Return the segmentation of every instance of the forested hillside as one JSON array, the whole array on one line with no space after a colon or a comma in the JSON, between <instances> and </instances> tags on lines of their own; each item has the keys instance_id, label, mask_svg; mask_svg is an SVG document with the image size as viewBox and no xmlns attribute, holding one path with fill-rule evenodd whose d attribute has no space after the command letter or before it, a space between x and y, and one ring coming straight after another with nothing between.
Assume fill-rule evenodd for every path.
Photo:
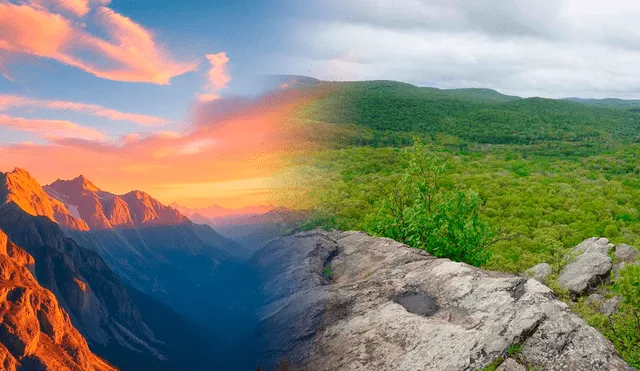
<instances>
[{"instance_id":1,"label":"forested hillside","mask_svg":"<svg viewBox=\"0 0 640 371\"><path fill-rule=\"evenodd\" d=\"M331 86L327 93L307 107L302 114L313 120L336 124L344 129L331 150L318 151L313 157L298 158L299 165L314 165L301 168L319 170L334 181L320 189L312 187L322 206L329 209L338 227L364 229L367 216L377 212L384 195L408 165L402 149L412 145L415 137L420 137L427 147L429 154L441 160L447 168L440 181L453 188L473 191L481 195L483 215L498 233L487 267L518 272L547 257L548 249L573 246L585 238L598 235L620 242L639 244L640 237L640 112L595 107L570 101L535 98L525 99L503 95L492 90L480 89L443 90L417 87L403 83L382 81L374 82L326 83Z\"/></svg>"},{"instance_id":2,"label":"forested hillside","mask_svg":"<svg viewBox=\"0 0 640 371\"><path fill-rule=\"evenodd\" d=\"M345 230L363 230L375 235L391 237L435 254L494 270L521 273L538 263L548 262L558 271L562 268L564 256L584 239L595 236L607 237L614 243L640 244L640 115L633 102L622 104L618 101L579 101L513 97L484 89L443 90L387 81L371 82L323 83L324 92L302 111L306 119L336 126L338 134L326 149L296 159L296 168L316 203L310 227L318 225ZM640 346L640 328L629 339L632 348ZM456 243L474 247L473 251L456 252ZM441 229L433 235L424 235L435 228Z\"/></svg>"}]
</instances>

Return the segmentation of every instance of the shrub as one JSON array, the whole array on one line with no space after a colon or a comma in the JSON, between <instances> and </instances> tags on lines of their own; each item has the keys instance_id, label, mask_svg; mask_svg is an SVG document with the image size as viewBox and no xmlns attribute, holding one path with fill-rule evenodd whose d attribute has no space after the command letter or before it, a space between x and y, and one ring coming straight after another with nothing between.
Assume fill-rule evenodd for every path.
<instances>
[{"instance_id":1,"label":"shrub","mask_svg":"<svg viewBox=\"0 0 640 371\"><path fill-rule=\"evenodd\" d=\"M476 193L456 191L441 185L445 170L444 164L436 158L428 155L425 145L417 138L413 147L406 152L408 159L408 166L402 174L373 220L371 228L376 234L395 239L416 248L423 249L437 257L443 257L477 266L481 266L488 261L490 254L487 248L491 243L494 235L485 222L480 219L480 198Z\"/></svg>"}]
</instances>

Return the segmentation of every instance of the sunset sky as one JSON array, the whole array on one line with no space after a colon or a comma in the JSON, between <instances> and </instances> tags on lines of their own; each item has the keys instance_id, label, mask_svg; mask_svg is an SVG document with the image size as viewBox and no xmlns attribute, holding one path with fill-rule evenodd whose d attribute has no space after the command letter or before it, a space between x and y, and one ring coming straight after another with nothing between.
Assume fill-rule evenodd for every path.
<instances>
[{"instance_id":1,"label":"sunset sky","mask_svg":"<svg viewBox=\"0 0 640 371\"><path fill-rule=\"evenodd\" d=\"M288 120L310 98L282 92L280 100L265 102L258 98L272 87L261 76L269 74L301 74L327 80L393 79L420 85L445 88L484 87L522 96L566 97L571 96L640 98L640 37L636 22L640 9L633 1L550 0L532 1L418 0L310 0L124 1L110 0L0 0L0 171L23 166L43 183L82 174L113 193L142 188L167 203L176 201L192 208L216 203L232 208L269 202L283 156L298 142L300 127ZM230 107L238 107L234 114L221 115Z\"/></svg>"},{"instance_id":2,"label":"sunset sky","mask_svg":"<svg viewBox=\"0 0 640 371\"><path fill-rule=\"evenodd\" d=\"M263 56L276 48L280 30L275 24L286 22L287 13L276 2L250 1L193 2L187 6L181 1L162 1L54 0L0 1L0 166L5 172L16 166L26 168L43 183L84 175L103 188L117 193L142 188L166 202L176 201L192 208L216 203L230 208L270 202L269 193L283 153L289 146L285 137L286 117L297 103L292 98L277 105L267 105L244 98L240 115L219 117L220 108L238 104L238 95L254 99L266 89L259 76L270 72Z\"/></svg>"}]
</instances>

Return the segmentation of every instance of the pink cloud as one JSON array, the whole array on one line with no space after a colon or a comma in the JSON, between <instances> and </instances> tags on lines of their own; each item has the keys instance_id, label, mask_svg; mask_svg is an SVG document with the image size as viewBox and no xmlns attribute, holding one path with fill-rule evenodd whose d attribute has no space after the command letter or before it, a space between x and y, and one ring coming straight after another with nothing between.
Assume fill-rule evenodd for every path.
<instances>
[{"instance_id":1,"label":"pink cloud","mask_svg":"<svg viewBox=\"0 0 640 371\"><path fill-rule=\"evenodd\" d=\"M221 52L216 54L208 54L206 57L210 63L211 67L207 74L208 81L204 89L209 90L199 96L199 100L206 102L216 100L221 97L216 93L225 87L231 81L231 77L227 74L227 66L229 62L229 59L225 52Z\"/></svg>"},{"instance_id":2,"label":"pink cloud","mask_svg":"<svg viewBox=\"0 0 640 371\"><path fill-rule=\"evenodd\" d=\"M4 95L0 95L0 111L13 107L38 107L56 110L74 111L94 116L107 118L111 120L120 121L129 121L144 126L152 126L165 124L169 122L164 119L152 116L140 114L122 112L112 109L93 104L64 101L32 99L20 96Z\"/></svg>"},{"instance_id":3,"label":"pink cloud","mask_svg":"<svg viewBox=\"0 0 640 371\"><path fill-rule=\"evenodd\" d=\"M7 127L11 129L38 134L43 138L49 140L55 140L61 138L73 138L94 141L101 141L105 139L105 134L95 129L82 126L66 120L54 120L28 119L20 117L16 117L5 115L0 115L0 126Z\"/></svg>"},{"instance_id":4,"label":"pink cloud","mask_svg":"<svg viewBox=\"0 0 640 371\"><path fill-rule=\"evenodd\" d=\"M194 63L174 62L155 41L152 33L130 19L102 5L104 1L98 1L64 0L42 0L35 4L26 4L0 3L0 49L17 54L26 54L53 59L65 64L78 68L102 78L119 81L167 84L171 78L193 70L198 66ZM83 16L82 20L100 29L108 37L102 38L87 32L73 16ZM72 15L68 17L55 13L56 9L64 11ZM84 9L85 4L88 9L92 5L98 5L94 11Z\"/></svg>"},{"instance_id":5,"label":"pink cloud","mask_svg":"<svg viewBox=\"0 0 640 371\"><path fill-rule=\"evenodd\" d=\"M130 133L121 137L121 141L126 144L132 143L138 141L140 137L140 133Z\"/></svg>"},{"instance_id":6,"label":"pink cloud","mask_svg":"<svg viewBox=\"0 0 640 371\"><path fill-rule=\"evenodd\" d=\"M10 107L11 106L20 105L23 101L24 103L24 98L18 96L6 95L0 95L0 111L4 110Z\"/></svg>"}]
</instances>

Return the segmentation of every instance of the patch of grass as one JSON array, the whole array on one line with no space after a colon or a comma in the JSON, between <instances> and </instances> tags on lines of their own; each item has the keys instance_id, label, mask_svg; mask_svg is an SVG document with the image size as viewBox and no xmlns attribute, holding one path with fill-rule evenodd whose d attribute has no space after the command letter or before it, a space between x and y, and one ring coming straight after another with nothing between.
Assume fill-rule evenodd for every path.
<instances>
[{"instance_id":1,"label":"patch of grass","mask_svg":"<svg viewBox=\"0 0 640 371\"><path fill-rule=\"evenodd\" d=\"M522 346L522 344L518 343L517 343L509 346L507 353L507 357L511 357L520 353Z\"/></svg>"},{"instance_id":2,"label":"patch of grass","mask_svg":"<svg viewBox=\"0 0 640 371\"><path fill-rule=\"evenodd\" d=\"M330 265L328 264L324 266L322 273L325 277L329 279L329 280L332 279L334 274Z\"/></svg>"},{"instance_id":3,"label":"patch of grass","mask_svg":"<svg viewBox=\"0 0 640 371\"><path fill-rule=\"evenodd\" d=\"M518 356L521 351L522 347L522 343L518 342L510 345L506 352L506 355L500 357L487 366L482 369L482 371L494 371L508 358L512 358L518 361Z\"/></svg>"}]
</instances>

